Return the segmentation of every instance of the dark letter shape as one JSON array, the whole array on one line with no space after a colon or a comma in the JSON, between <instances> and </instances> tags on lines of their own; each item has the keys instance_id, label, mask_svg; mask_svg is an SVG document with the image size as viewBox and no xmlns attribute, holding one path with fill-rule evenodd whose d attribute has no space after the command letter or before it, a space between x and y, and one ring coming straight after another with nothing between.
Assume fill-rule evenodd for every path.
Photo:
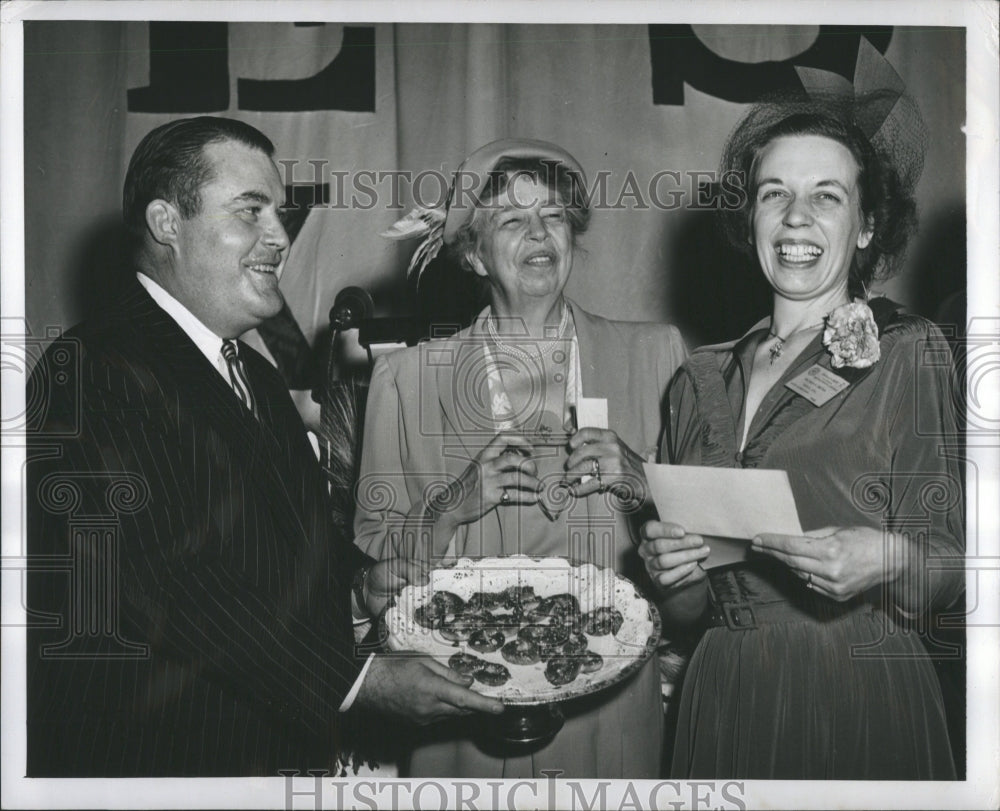
<instances>
[{"instance_id":1,"label":"dark letter shape","mask_svg":"<svg viewBox=\"0 0 1000 811\"><path fill-rule=\"evenodd\" d=\"M238 79L237 88L239 110L293 112L319 110L337 110L359 112L375 112L375 31L373 27L344 26L343 45L336 57L320 72L308 78L292 80L274 80Z\"/></svg>"},{"instance_id":2,"label":"dark letter shape","mask_svg":"<svg viewBox=\"0 0 1000 811\"><path fill-rule=\"evenodd\" d=\"M752 103L768 92L802 89L794 67L811 67L835 72L852 81L861 36L865 36L880 53L884 54L892 37L892 26L821 26L816 41L804 52L784 61L749 64L723 58L714 53L701 42L690 25L679 24L673 25L649 25L650 48L654 105L684 105L684 82L714 97L737 103Z\"/></svg>"},{"instance_id":3,"label":"dark letter shape","mask_svg":"<svg viewBox=\"0 0 1000 811\"><path fill-rule=\"evenodd\" d=\"M229 105L228 24L213 22L149 22L150 59L150 84L146 87L128 89L128 112L155 113L207 113L227 110Z\"/></svg>"}]
</instances>

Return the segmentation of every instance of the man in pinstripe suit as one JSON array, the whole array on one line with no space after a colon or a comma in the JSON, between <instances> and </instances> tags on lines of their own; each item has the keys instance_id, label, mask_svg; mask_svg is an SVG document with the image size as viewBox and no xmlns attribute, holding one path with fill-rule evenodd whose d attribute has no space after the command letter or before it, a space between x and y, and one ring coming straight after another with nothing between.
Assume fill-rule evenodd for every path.
<instances>
[{"instance_id":1,"label":"man in pinstripe suit","mask_svg":"<svg viewBox=\"0 0 1000 811\"><path fill-rule=\"evenodd\" d=\"M124 189L124 215L135 244L136 276L101 315L54 343L32 377L32 394L44 401L29 457L29 551L38 565L29 579L28 696L28 774L33 776L276 775L279 769L330 768L337 751L350 748L342 719L376 708L421 722L472 711L500 712L502 706L467 689L469 681L425 658L355 656L351 615L379 609L379 598L403 576L365 559L332 528L324 498L324 482L284 383L270 365L236 338L282 308L278 284L289 242L277 216L284 195L268 139L248 124L202 116L173 122L148 133L132 157ZM75 355L73 383L60 386L48 375L60 350Z\"/></svg>"}]
</instances>

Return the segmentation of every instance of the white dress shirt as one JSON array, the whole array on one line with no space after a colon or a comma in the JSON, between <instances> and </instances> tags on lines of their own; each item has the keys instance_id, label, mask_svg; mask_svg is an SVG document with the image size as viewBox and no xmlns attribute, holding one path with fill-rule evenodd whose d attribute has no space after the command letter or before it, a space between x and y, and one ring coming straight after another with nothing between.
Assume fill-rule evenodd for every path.
<instances>
[{"instance_id":1,"label":"white dress shirt","mask_svg":"<svg viewBox=\"0 0 1000 811\"><path fill-rule=\"evenodd\" d=\"M233 388L227 363L221 352L223 339L216 335L182 304L154 280L143 273L136 273L137 279L153 299L178 325L191 339L217 371L229 387ZM374 654L370 654L354 684L338 709L342 712L347 711L353 703L370 666Z\"/></svg>"},{"instance_id":2,"label":"white dress shirt","mask_svg":"<svg viewBox=\"0 0 1000 811\"><path fill-rule=\"evenodd\" d=\"M223 339L216 335L182 304L155 281L144 273L136 273L137 279L154 300L181 328L191 339L228 384L231 385L227 364L221 353Z\"/></svg>"}]
</instances>

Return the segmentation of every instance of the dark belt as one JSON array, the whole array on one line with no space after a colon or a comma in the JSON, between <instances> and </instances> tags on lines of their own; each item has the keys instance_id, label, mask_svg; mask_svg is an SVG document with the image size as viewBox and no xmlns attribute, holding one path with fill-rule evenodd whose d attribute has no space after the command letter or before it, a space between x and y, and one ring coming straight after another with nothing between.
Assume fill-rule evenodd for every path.
<instances>
[{"instance_id":1,"label":"dark belt","mask_svg":"<svg viewBox=\"0 0 1000 811\"><path fill-rule=\"evenodd\" d=\"M856 597L842 604L805 589L800 580L789 580L776 584L756 579L753 574L725 567L728 571L710 570L709 575L712 597L712 601L707 618L708 627L725 627L735 631L751 630L762 625L798 622L822 622L835 621L851 615L871 612L874 606L862 597ZM766 595L754 594L746 587L748 575L753 588L770 592ZM788 588L788 594L779 594Z\"/></svg>"}]
</instances>

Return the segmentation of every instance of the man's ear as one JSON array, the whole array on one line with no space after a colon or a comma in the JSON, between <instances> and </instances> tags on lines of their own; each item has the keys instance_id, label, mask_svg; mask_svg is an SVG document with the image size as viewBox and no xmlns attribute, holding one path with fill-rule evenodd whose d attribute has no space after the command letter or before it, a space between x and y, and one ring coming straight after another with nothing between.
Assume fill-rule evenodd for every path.
<instances>
[{"instance_id":1,"label":"man's ear","mask_svg":"<svg viewBox=\"0 0 1000 811\"><path fill-rule=\"evenodd\" d=\"M147 205L145 213L145 220L151 235L156 242L165 245L175 245L179 237L180 213L171 203L161 199L155 199Z\"/></svg>"}]
</instances>

